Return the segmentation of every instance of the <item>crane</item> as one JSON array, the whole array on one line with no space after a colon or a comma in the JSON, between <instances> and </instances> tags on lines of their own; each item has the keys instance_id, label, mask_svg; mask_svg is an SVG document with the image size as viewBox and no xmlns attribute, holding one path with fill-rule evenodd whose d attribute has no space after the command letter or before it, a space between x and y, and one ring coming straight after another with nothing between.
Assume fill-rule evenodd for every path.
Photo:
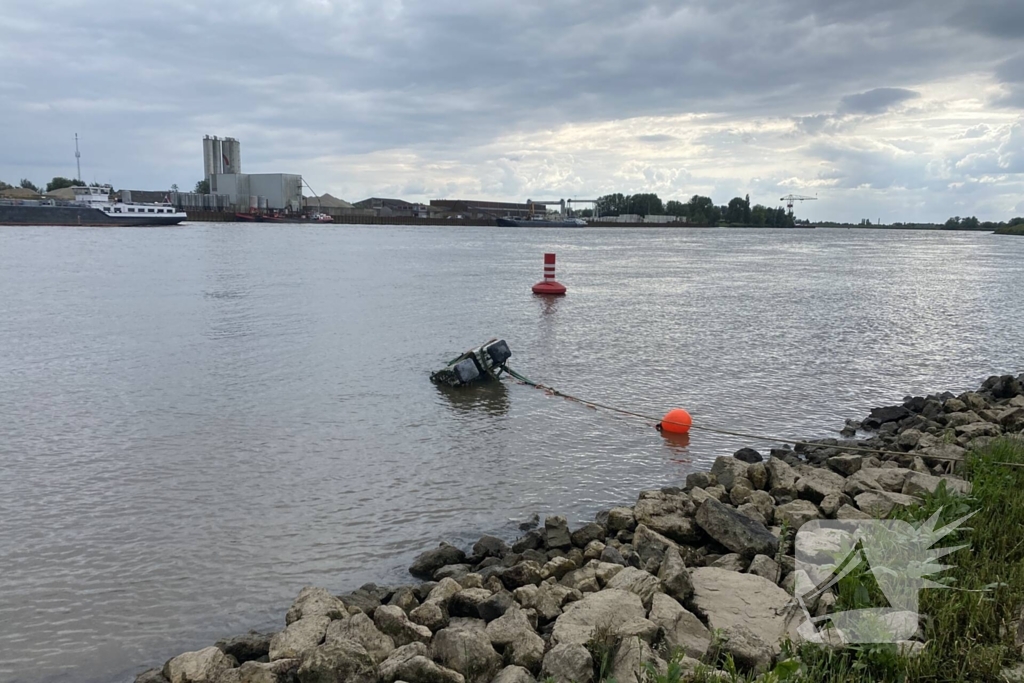
<instances>
[{"instance_id":1,"label":"crane","mask_svg":"<svg viewBox=\"0 0 1024 683\"><path fill-rule=\"evenodd\" d=\"M817 197L804 196L792 194L780 198L780 201L786 201L789 215L793 215L794 202L801 201L812 201L817 200Z\"/></svg>"}]
</instances>

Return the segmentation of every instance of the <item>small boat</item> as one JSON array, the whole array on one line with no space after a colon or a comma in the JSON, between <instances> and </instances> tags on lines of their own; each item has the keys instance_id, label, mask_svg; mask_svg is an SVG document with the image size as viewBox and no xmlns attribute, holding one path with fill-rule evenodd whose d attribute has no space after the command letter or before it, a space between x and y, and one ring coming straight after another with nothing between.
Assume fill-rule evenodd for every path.
<instances>
[{"instance_id":1,"label":"small boat","mask_svg":"<svg viewBox=\"0 0 1024 683\"><path fill-rule=\"evenodd\" d=\"M329 215L320 212L316 212L311 214L309 218L310 222L319 223L333 223L334 219Z\"/></svg>"},{"instance_id":2,"label":"small boat","mask_svg":"<svg viewBox=\"0 0 1024 683\"><path fill-rule=\"evenodd\" d=\"M507 217L497 219L497 225L501 227L586 227L588 224L583 220L578 218L574 218L558 220L550 220L538 218L528 219L518 219Z\"/></svg>"}]
</instances>

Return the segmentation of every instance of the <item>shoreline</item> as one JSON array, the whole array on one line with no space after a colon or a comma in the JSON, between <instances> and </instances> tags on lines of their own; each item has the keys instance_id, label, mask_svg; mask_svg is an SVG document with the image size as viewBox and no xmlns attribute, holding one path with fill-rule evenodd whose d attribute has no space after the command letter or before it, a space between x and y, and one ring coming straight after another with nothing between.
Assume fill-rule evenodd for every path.
<instances>
[{"instance_id":1,"label":"shoreline","mask_svg":"<svg viewBox=\"0 0 1024 683\"><path fill-rule=\"evenodd\" d=\"M710 472L690 473L684 487L641 492L635 505L597 513L595 520L571 531L564 517L552 516L521 525L522 535L513 542L485 535L467 551L445 543L420 555L409 570L419 583L390 588L368 584L338 597L321 588L304 588L288 612L281 632L249 633L176 658L136 676L137 683L306 683L347 680L419 683L520 683L551 678L560 683L588 683L607 677L628 681L646 665L664 671L670 659L692 675L717 678L724 660L745 676L769 670L784 658L787 643L834 639L835 633L807 631L791 609L793 591L800 581L792 551L792 532L814 519L855 520L885 517L912 510L935 496L969 495L972 484L961 477L967 456L1024 434L1024 374L989 378L978 391L908 398L902 405L877 408L862 422L847 421L842 439L816 439L813 445L771 449L766 455L747 447L716 460ZM838 597L826 592L806 612L821 617L834 609ZM927 644L916 634L899 642L901 654L920 654Z\"/></svg>"}]
</instances>

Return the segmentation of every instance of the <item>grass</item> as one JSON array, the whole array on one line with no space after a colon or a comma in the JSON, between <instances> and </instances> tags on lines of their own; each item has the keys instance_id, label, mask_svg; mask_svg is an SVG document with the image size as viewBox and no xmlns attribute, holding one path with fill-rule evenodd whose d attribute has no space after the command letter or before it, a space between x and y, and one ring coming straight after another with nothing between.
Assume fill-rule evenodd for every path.
<instances>
[{"instance_id":1,"label":"grass","mask_svg":"<svg viewBox=\"0 0 1024 683\"><path fill-rule=\"evenodd\" d=\"M1005 226L1000 228L996 230L994 234L1009 235L1024 235L1024 224L1020 224L1012 226Z\"/></svg>"},{"instance_id":2,"label":"grass","mask_svg":"<svg viewBox=\"0 0 1024 683\"><path fill-rule=\"evenodd\" d=\"M950 587L944 590L926 589L919 595L926 647L920 655L910 658L901 656L894 645L864 645L835 650L807 644L797 650L784 647L783 660L773 671L760 677L735 671L728 661L707 662L728 672L733 681L841 683L910 682L948 683L1000 681L1000 671L1022 661L1015 639L1024 598L1024 469L999 463L1024 464L1024 441L1007 437L969 455L964 474L974 487L970 498L953 496L943 488L926 498L921 506L897 511L892 517L919 523L938 511L943 525L976 511L962 532L946 540L943 545L970 545L942 560L952 568L934 579ZM877 606L882 598L871 573L853 573L840 583L837 593L837 609ZM721 680L710 668L686 675L650 676L651 683L701 683Z\"/></svg>"}]
</instances>

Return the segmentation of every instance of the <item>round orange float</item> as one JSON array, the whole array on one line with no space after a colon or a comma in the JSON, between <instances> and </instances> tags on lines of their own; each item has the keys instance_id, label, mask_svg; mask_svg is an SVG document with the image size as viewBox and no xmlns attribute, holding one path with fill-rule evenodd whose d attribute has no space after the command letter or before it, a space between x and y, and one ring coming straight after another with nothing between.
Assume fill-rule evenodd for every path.
<instances>
[{"instance_id":1,"label":"round orange float","mask_svg":"<svg viewBox=\"0 0 1024 683\"><path fill-rule=\"evenodd\" d=\"M663 432L675 434L688 434L692 425L692 417L685 409L673 409L666 414L659 426Z\"/></svg>"}]
</instances>

